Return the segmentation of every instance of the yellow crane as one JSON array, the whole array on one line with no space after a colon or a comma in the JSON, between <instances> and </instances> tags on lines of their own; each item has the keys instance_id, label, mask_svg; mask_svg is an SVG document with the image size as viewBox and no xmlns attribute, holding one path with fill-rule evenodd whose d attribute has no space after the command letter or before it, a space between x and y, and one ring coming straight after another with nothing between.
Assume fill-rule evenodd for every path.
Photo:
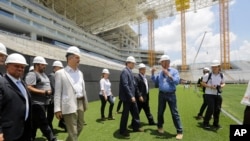
<instances>
[{"instance_id":1,"label":"yellow crane","mask_svg":"<svg viewBox=\"0 0 250 141\"><path fill-rule=\"evenodd\" d=\"M186 57L186 31L185 18L185 14L186 10L190 8L190 1L188 0L175 0L176 8L177 11L180 11L181 17L181 37L182 53L182 62L181 69L182 71L186 71L188 67L187 68Z\"/></svg>"},{"instance_id":2,"label":"yellow crane","mask_svg":"<svg viewBox=\"0 0 250 141\"><path fill-rule=\"evenodd\" d=\"M229 0L219 0L219 4L220 20L220 40L221 64L222 69L227 70L231 68L230 63L230 46L229 29Z\"/></svg>"}]
</instances>

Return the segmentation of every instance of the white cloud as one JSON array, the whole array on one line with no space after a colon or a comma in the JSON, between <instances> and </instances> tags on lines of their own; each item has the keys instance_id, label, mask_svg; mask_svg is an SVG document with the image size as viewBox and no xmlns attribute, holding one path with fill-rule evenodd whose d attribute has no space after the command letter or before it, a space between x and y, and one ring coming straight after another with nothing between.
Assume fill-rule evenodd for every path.
<instances>
[{"instance_id":1,"label":"white cloud","mask_svg":"<svg viewBox=\"0 0 250 141\"><path fill-rule=\"evenodd\" d=\"M191 12L186 13L186 56L187 64L192 64L198 51L200 45L204 34L206 30L206 32L204 40L202 44L199 52L195 61L195 63L206 62L210 62L215 59L220 60L220 35L219 30L220 26L219 23L219 19L218 6L216 7L210 7L198 10L197 13ZM173 64L181 64L182 55L181 52L181 26L180 15L176 16L171 18L171 20L160 19L164 21L155 21L158 22L167 23L164 25L161 24L157 27L155 27L154 35L155 37L155 50L162 50L168 54L171 58ZM239 60L244 59L242 60L250 59L249 55L250 53L250 42L245 40L242 44L236 33L230 32L230 44L240 42L241 46L235 50L235 46L230 47L230 60ZM142 39L142 47L146 49L148 44L148 35L143 34ZM234 5L237 1L235 0L230 1L230 6ZM147 28L144 29L147 30Z\"/></svg>"},{"instance_id":2,"label":"white cloud","mask_svg":"<svg viewBox=\"0 0 250 141\"><path fill-rule=\"evenodd\" d=\"M250 46L250 42L246 40L244 40L243 43L239 48L240 49L234 50L230 52L231 60L248 60L250 59L249 54L250 56L250 48L249 50Z\"/></svg>"}]
</instances>

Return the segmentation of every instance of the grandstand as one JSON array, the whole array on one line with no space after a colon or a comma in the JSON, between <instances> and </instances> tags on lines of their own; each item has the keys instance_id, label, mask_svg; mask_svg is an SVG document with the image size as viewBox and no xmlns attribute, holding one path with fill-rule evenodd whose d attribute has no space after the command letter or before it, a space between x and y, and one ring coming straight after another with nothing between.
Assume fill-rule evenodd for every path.
<instances>
[{"instance_id":1,"label":"grandstand","mask_svg":"<svg viewBox=\"0 0 250 141\"><path fill-rule=\"evenodd\" d=\"M20 36L6 32L2 31L0 31L0 41L6 45L7 47L20 53L29 55L34 56L44 56L45 58L57 60L65 61L65 49L57 46L42 42L38 41L33 41L28 39L24 36ZM121 70L124 66L119 63L113 62L109 60L98 57L82 52L81 56L82 64L84 64L94 66L102 66L108 68L117 70Z\"/></svg>"},{"instance_id":2,"label":"grandstand","mask_svg":"<svg viewBox=\"0 0 250 141\"><path fill-rule=\"evenodd\" d=\"M247 83L250 79L250 75L249 77L250 71L250 62L248 61L231 61L232 67L230 70L222 70L223 75L224 73L226 83ZM203 63L198 63L190 65L190 71L182 72L180 74L181 78L192 81L194 83L196 83L198 79L202 74L202 69L205 67L209 67L211 63L212 62L205 62Z\"/></svg>"}]
</instances>

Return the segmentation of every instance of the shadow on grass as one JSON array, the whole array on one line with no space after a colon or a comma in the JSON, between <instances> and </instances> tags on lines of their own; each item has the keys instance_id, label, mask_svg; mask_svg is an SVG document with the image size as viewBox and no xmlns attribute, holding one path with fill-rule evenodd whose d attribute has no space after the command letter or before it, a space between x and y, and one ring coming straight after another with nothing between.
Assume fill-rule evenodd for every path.
<instances>
[{"instance_id":1,"label":"shadow on grass","mask_svg":"<svg viewBox=\"0 0 250 141\"><path fill-rule=\"evenodd\" d=\"M201 128L206 131L217 133L217 132L219 129L218 128L210 127L209 129L205 129L202 122L198 122L198 123L197 127Z\"/></svg>"},{"instance_id":2,"label":"shadow on grass","mask_svg":"<svg viewBox=\"0 0 250 141\"><path fill-rule=\"evenodd\" d=\"M130 140L130 138L129 137L125 137L121 135L120 136L119 130L120 129L116 130L113 134L114 138L126 140ZM130 132L130 131L129 130L129 132Z\"/></svg>"},{"instance_id":3,"label":"shadow on grass","mask_svg":"<svg viewBox=\"0 0 250 141\"><path fill-rule=\"evenodd\" d=\"M105 120L104 120L100 118L95 120L97 121L95 122L99 123L104 124Z\"/></svg>"},{"instance_id":4,"label":"shadow on grass","mask_svg":"<svg viewBox=\"0 0 250 141\"><path fill-rule=\"evenodd\" d=\"M152 129L148 128L150 129L145 129L145 132L150 132L150 134L154 136L158 139L168 139L172 138L176 136L176 134L172 134L166 131L163 132L165 133L160 133L156 130L158 129Z\"/></svg>"}]
</instances>

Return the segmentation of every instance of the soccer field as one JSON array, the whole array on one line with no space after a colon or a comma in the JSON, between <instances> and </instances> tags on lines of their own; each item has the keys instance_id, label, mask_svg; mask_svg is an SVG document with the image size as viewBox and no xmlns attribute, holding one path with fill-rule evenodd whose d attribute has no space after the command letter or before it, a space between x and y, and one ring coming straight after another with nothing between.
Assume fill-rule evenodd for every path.
<instances>
[{"instance_id":1,"label":"soccer field","mask_svg":"<svg viewBox=\"0 0 250 141\"><path fill-rule=\"evenodd\" d=\"M85 114L85 119L87 124L84 128L80 136L79 141L107 141L124 140L139 141L143 141L170 140L175 140L176 131L173 124L170 112L169 111L169 107L166 108L165 115L165 122L164 127L165 133L161 134L157 133L157 127L147 125L147 120L143 110L140 115L143 128L144 128L145 132L141 133L135 133L131 132L129 139L125 139L119 135L119 125L121 114L114 114L116 120L112 120L100 121L100 107L101 103L98 99L98 101L90 102L89 107ZM202 120L197 120L193 117L197 115L197 114L200 107L202 103L202 95L194 91L194 87L184 88L183 85L179 85L177 91L177 98L178 108L182 123L184 131L183 141L229 141L229 128L230 124L238 124L226 115L221 112L220 119L220 124L222 127L222 129L216 130L204 130L201 125L202 125ZM237 119L242 122L244 110L245 106L240 104L240 101L245 91L247 85L245 84L240 85L234 84L236 85L227 85L223 90L223 104L222 108L227 112ZM157 89L150 89L150 104L152 113L154 117L155 121L157 121L157 109L158 101L157 103L158 93ZM57 119L54 119L54 125L56 134L59 140L65 140L67 136L67 133L63 132L63 130L57 127L58 121ZM45 139L39 131L37 134L37 141L44 141ZM113 112L115 113L118 100L117 100L114 107ZM107 102L106 109L106 114L108 114L108 108L109 104ZM130 115L128 125L131 121L131 116ZM209 123L212 124L212 119Z\"/></svg>"}]
</instances>

